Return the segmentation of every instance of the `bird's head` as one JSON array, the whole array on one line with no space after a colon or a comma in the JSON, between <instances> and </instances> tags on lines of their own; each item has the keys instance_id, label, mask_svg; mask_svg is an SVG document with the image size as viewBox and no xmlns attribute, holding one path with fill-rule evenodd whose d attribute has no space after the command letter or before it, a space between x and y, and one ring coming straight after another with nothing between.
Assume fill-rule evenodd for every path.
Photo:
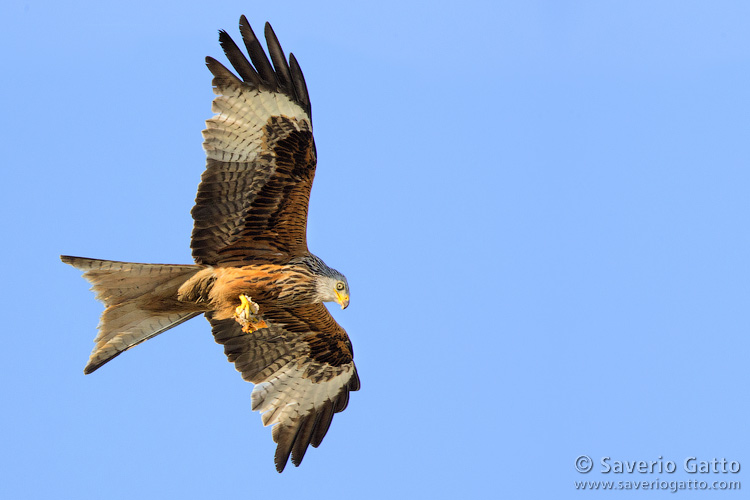
<instances>
[{"instance_id":1,"label":"bird's head","mask_svg":"<svg viewBox=\"0 0 750 500\"><path fill-rule=\"evenodd\" d=\"M349 306L350 296L350 292L348 283L346 278L343 274L336 270L327 266L321 259L309 253L304 259L302 263L308 267L313 275L316 276L315 285L317 300L325 302L336 302L344 309Z\"/></svg>"},{"instance_id":2,"label":"bird's head","mask_svg":"<svg viewBox=\"0 0 750 500\"><path fill-rule=\"evenodd\" d=\"M349 287L346 278L338 272L336 276L318 276L316 287L320 300L327 302L337 302L344 310L349 304L350 296Z\"/></svg>"}]
</instances>

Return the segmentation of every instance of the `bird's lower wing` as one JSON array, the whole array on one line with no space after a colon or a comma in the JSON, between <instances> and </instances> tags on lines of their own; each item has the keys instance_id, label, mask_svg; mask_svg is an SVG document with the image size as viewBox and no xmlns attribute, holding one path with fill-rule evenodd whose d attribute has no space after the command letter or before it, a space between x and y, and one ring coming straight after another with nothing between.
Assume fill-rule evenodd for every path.
<instances>
[{"instance_id":1,"label":"bird's lower wing","mask_svg":"<svg viewBox=\"0 0 750 500\"><path fill-rule=\"evenodd\" d=\"M235 319L215 320L207 314L216 341L224 346L225 353L245 380L255 384L252 394L252 409L261 412L263 424L273 426L272 437L278 445L275 456L276 467L279 472L283 470L290 456L295 467L300 464L309 445L316 447L320 445L330 426L334 413L343 411L348 404L349 392L358 390L360 385L348 336L330 315L323 304L291 309L264 308L260 313L269 326L250 333L244 332Z\"/></svg>"}]
</instances>

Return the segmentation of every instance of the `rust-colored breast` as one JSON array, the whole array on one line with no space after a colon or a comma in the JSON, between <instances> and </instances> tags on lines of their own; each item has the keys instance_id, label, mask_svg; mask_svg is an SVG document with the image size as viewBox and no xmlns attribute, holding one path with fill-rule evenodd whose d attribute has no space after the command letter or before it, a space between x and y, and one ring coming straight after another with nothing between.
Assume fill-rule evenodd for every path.
<instances>
[{"instance_id":1,"label":"rust-colored breast","mask_svg":"<svg viewBox=\"0 0 750 500\"><path fill-rule=\"evenodd\" d=\"M231 317L235 309L239 304L239 296L243 294L249 297L260 306L261 316L265 307L290 307L311 302L314 289L313 279L309 274L302 272L298 267L272 264L248 265L240 268L213 268L215 279L210 295L211 302L217 312L219 319Z\"/></svg>"}]
</instances>

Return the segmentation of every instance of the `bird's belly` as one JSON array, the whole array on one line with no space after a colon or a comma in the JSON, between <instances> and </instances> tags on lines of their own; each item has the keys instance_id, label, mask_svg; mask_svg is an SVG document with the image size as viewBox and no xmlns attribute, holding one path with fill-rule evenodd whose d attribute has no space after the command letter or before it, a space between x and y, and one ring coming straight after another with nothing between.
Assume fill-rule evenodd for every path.
<instances>
[{"instance_id":1,"label":"bird's belly","mask_svg":"<svg viewBox=\"0 0 750 500\"><path fill-rule=\"evenodd\" d=\"M210 295L217 319L231 318L236 308L240 303L240 295L245 295L260 306L260 312L262 316L264 307L295 307L311 303L311 281L309 277L289 266L263 264L247 266L240 268L222 268L214 269L215 279Z\"/></svg>"}]
</instances>

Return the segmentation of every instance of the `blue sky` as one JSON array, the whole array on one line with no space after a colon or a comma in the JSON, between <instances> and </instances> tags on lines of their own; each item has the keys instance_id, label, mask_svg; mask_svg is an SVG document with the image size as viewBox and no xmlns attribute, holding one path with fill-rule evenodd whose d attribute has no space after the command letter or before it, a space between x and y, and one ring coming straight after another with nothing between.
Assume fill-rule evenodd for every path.
<instances>
[{"instance_id":1,"label":"blue sky","mask_svg":"<svg viewBox=\"0 0 750 500\"><path fill-rule=\"evenodd\" d=\"M374 2L129 2L126 8L99 2L7 2L0 5L4 166L3 229L5 327L0 366L4 400L0 414L0 498L196 498L331 495L359 498L646 498L666 491L579 492L574 481L741 481L750 489L747 423L750 419L748 191L750 187L750 5L745 2ZM204 162L200 136L213 96L204 56L221 56L217 30L236 35L241 13L257 27L270 20L285 50L295 52L305 73L312 100L319 166L310 204L309 248L347 276L353 292L349 309L332 312L351 337L363 387L336 418L321 448L309 450L301 467L275 473L271 435L250 408L250 391L211 337L208 324L199 317L126 353L91 376L83 376L101 308L77 272L57 260L60 253L139 262L190 263L191 208ZM676 473L603 474L601 459L673 462ZM688 457L737 461L743 468L738 474L686 474L682 465ZM591 456L595 470L581 475L573 466L580 455ZM701 491L700 498L739 498L739 491Z\"/></svg>"}]
</instances>

